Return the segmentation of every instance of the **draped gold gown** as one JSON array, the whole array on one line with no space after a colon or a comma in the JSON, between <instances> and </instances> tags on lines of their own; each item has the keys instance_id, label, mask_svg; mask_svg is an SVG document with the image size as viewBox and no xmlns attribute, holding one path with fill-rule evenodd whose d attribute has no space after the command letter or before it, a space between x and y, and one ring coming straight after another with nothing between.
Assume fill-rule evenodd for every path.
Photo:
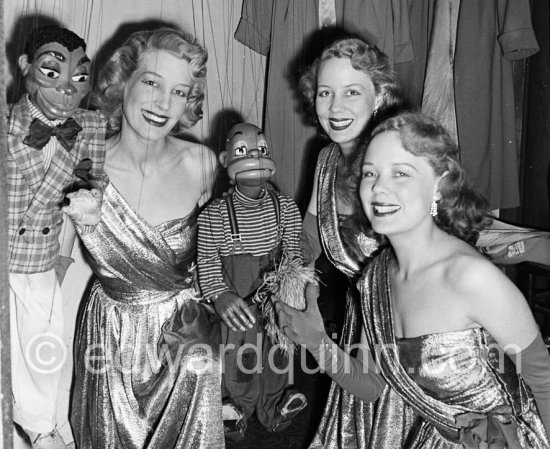
<instances>
[{"instance_id":1,"label":"draped gold gown","mask_svg":"<svg viewBox=\"0 0 550 449\"><path fill-rule=\"evenodd\" d=\"M173 220L154 227L147 224L133 211L112 184L108 184L104 192L101 221L92 233L81 235L96 279L85 304L75 344L75 382L71 417L77 448L156 448L161 449L224 448L221 408L219 341L219 326L214 314L198 300L193 271L195 257L197 226L197 208L185 218Z\"/></svg>"},{"instance_id":2,"label":"draped gold gown","mask_svg":"<svg viewBox=\"0 0 550 449\"><path fill-rule=\"evenodd\" d=\"M547 437L533 398L522 379L516 372L515 366L489 333L482 328L475 328L452 332L429 334L413 338L396 339L393 327L391 286L389 269L393 256L392 250L387 248L369 264L360 283L362 324L366 331L371 351L376 351L376 360L388 385L376 408L377 419L371 435L370 447L418 449L423 448L446 449L458 449L464 447L458 443L460 435L466 429L457 424L456 417L470 413L487 415L502 407L506 407L510 410L504 414L517 436L517 447L533 449L549 448Z\"/></svg>"}]
</instances>

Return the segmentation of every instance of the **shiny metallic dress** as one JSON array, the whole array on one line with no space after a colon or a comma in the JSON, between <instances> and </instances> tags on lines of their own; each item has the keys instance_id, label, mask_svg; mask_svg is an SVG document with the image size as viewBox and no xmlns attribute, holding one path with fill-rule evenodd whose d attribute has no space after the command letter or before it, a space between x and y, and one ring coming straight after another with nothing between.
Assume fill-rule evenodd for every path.
<instances>
[{"instance_id":1,"label":"shiny metallic dress","mask_svg":"<svg viewBox=\"0 0 550 449\"><path fill-rule=\"evenodd\" d=\"M109 183L104 192L101 221L93 232L82 235L96 279L86 303L77 333L75 363L75 381L71 419L77 448L156 448L161 449L224 448L221 409L219 339L218 322L213 313L197 300L193 270L196 249L197 209L186 217L151 227L133 211L114 187Z\"/></svg>"},{"instance_id":2,"label":"shiny metallic dress","mask_svg":"<svg viewBox=\"0 0 550 449\"><path fill-rule=\"evenodd\" d=\"M379 242L354 226L348 224L350 217L338 213L336 195L336 181L338 162L341 153L339 147L335 142L321 150L318 160L318 185L317 212L321 241L325 254L332 264L350 278L357 277L361 272L365 262L379 248Z\"/></svg>"},{"instance_id":3,"label":"shiny metallic dress","mask_svg":"<svg viewBox=\"0 0 550 449\"><path fill-rule=\"evenodd\" d=\"M508 422L518 443L511 447L520 448L541 449L549 447L544 428L533 399L521 377L516 373L514 364L484 329L477 328L396 340L394 333L391 300L391 287L389 267L394 256L389 247L371 262L360 282L362 323L366 331L371 350L375 350L377 362L388 385L376 406L369 443L371 448L440 449L456 449L478 445L462 446L458 441L473 423L473 412L483 419L492 413L497 413ZM458 423L468 417L463 426Z\"/></svg>"}]
</instances>

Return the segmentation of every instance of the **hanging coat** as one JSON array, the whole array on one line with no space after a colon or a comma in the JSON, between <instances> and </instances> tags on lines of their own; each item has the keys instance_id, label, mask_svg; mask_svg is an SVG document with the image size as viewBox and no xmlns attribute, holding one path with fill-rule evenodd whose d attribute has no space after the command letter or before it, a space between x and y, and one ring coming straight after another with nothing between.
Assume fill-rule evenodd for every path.
<instances>
[{"instance_id":1,"label":"hanging coat","mask_svg":"<svg viewBox=\"0 0 550 449\"><path fill-rule=\"evenodd\" d=\"M458 20L454 61L454 83L457 129L462 161L476 186L488 198L491 208L510 208L519 206L519 163L516 127L512 61L533 55L539 49L531 24L529 0L461 0ZM421 105L431 32L435 17L434 0L419 2L409 0L410 6L409 16L415 59L395 66L404 91L412 106L417 107Z\"/></svg>"}]
</instances>

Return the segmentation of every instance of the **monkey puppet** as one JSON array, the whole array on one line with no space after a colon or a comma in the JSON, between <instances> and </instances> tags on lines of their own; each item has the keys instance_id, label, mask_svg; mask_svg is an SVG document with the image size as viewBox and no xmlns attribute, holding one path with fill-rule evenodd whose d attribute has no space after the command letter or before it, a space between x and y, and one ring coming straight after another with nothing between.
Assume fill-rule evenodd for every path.
<instances>
[{"instance_id":1,"label":"monkey puppet","mask_svg":"<svg viewBox=\"0 0 550 449\"><path fill-rule=\"evenodd\" d=\"M90 171L102 169L105 156L104 148L106 121L99 113L80 109L79 105L90 89L89 73L90 61L86 54L86 43L72 31L56 26L36 28L27 41L16 62L24 79L26 94L8 109L7 160L10 292L12 364L12 384L14 403L14 420L28 435L33 448L65 448L65 443L58 430L56 404L61 369L64 358L62 351L41 354L28 350L33 348L58 347L63 341L63 302L59 283L66 268L59 270L60 276L58 281L56 270L62 260L59 240L62 227L63 217L60 204L65 190L75 179L74 170L84 159L91 162Z\"/></svg>"},{"instance_id":2,"label":"monkey puppet","mask_svg":"<svg viewBox=\"0 0 550 449\"><path fill-rule=\"evenodd\" d=\"M277 339L284 335L276 326L274 314L267 321L263 313L271 307L271 292L280 295L280 282L266 282L267 277L276 273L283 264L302 269L300 252L301 218L298 208L293 200L268 188L267 184L272 178L276 169L263 130L249 123L241 123L231 128L219 159L235 186L234 191L222 199L213 200L198 217L198 256L197 261L200 287L204 298L212 302L222 321L222 341L229 348L225 352L225 371L223 379L224 411L232 410L235 423L225 426L243 435L246 427L245 422L255 411L259 421L269 430L282 430L298 412L306 406L305 396L288 387L289 349ZM314 275L312 271L308 276L295 277L291 282L302 299L304 284Z\"/></svg>"}]
</instances>

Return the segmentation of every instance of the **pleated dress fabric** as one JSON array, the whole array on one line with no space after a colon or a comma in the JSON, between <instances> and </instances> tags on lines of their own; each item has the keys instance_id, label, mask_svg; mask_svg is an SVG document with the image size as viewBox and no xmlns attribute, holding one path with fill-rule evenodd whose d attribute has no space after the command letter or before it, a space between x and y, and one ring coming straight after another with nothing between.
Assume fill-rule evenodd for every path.
<instances>
[{"instance_id":1,"label":"pleated dress fabric","mask_svg":"<svg viewBox=\"0 0 550 449\"><path fill-rule=\"evenodd\" d=\"M93 232L81 235L96 279L85 304L75 343L75 381L71 419L77 448L163 448L224 448L220 390L221 374L219 351L219 323L212 310L202 303L195 288L194 266L197 230L197 208L186 217L170 221L154 227L143 221L130 207L112 184L108 184L104 192L101 221Z\"/></svg>"}]
</instances>

